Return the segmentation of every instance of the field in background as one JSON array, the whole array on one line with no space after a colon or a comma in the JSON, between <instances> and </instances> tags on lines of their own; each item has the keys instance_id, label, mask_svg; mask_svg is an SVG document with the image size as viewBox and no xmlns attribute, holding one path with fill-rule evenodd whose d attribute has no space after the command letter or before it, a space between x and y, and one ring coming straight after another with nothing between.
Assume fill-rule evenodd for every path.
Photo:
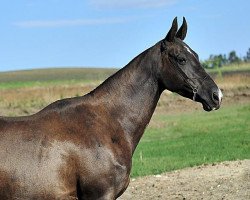
<instances>
[{"instance_id":1,"label":"field in background","mask_svg":"<svg viewBox=\"0 0 250 200\"><path fill-rule=\"evenodd\" d=\"M117 69L97 68L54 68L50 69L25 70L21 71L4 72L0 73L0 89L17 88L27 87L42 86L46 86L66 84L71 84L69 85L80 83L92 83L90 84L96 83L105 79L112 74L117 71Z\"/></svg>"},{"instance_id":2,"label":"field in background","mask_svg":"<svg viewBox=\"0 0 250 200\"><path fill-rule=\"evenodd\" d=\"M133 171L132 176L139 176L151 174L156 174L177 169L199 165L206 163L213 163L227 160L248 159L250 158L250 121L250 103L247 104L228 106L216 112L207 113L200 111L185 113L179 113L175 115L171 114L161 115L155 115L153 120L162 125L159 127L149 126L137 148L133 160Z\"/></svg>"},{"instance_id":3,"label":"field in background","mask_svg":"<svg viewBox=\"0 0 250 200\"><path fill-rule=\"evenodd\" d=\"M224 73L229 72L236 72L249 71L250 69L250 63L243 63L239 64L235 64L227 66L224 66L220 68L207 69L208 72L211 73L216 73L220 72Z\"/></svg>"},{"instance_id":4,"label":"field in background","mask_svg":"<svg viewBox=\"0 0 250 200\"><path fill-rule=\"evenodd\" d=\"M166 91L162 95L152 119L135 153L133 160L133 170L132 175L137 176L153 174L199 164L217 162L225 160L230 160L250 158L250 77L250 65L234 66L220 69L210 70L210 72L218 84L222 88L224 95L223 104L221 109L217 111L208 113L203 111L200 104ZM106 78L115 72L117 69L76 69L47 69L0 73L0 115L15 116L26 115L34 113L56 100L68 97L80 96L92 90Z\"/></svg>"}]
</instances>

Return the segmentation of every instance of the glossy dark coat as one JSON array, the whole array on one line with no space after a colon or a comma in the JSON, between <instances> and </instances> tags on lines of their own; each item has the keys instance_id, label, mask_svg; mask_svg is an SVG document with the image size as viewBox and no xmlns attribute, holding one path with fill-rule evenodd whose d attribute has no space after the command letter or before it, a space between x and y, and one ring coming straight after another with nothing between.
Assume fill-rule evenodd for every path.
<instances>
[{"instance_id":1,"label":"glossy dark coat","mask_svg":"<svg viewBox=\"0 0 250 200\"><path fill-rule=\"evenodd\" d=\"M213 81L206 73L201 66L196 53L192 50L182 41L186 35L187 27L185 19L181 27L177 33L177 19L175 19L170 30L165 38L135 58L126 66L120 70L91 92L84 96L60 100L53 103L34 115L22 117L0 117L0 200L23 199L115 199L123 193L129 184L129 176L131 169L131 161L133 153L155 109L156 105L163 90L167 89L202 103L205 110L209 111L219 108L221 101L221 92Z\"/></svg>"}]
</instances>

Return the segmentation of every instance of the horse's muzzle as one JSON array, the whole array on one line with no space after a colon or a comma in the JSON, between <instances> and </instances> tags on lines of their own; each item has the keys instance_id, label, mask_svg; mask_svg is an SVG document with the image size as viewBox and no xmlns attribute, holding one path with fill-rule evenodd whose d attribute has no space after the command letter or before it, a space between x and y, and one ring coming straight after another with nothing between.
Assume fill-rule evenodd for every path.
<instances>
[{"instance_id":1,"label":"horse's muzzle","mask_svg":"<svg viewBox=\"0 0 250 200\"><path fill-rule=\"evenodd\" d=\"M220 108L223 96L223 95L220 89L216 87L216 88L212 90L212 92L210 100L208 100L202 99L201 102L203 106L203 109L206 111L218 110Z\"/></svg>"}]
</instances>

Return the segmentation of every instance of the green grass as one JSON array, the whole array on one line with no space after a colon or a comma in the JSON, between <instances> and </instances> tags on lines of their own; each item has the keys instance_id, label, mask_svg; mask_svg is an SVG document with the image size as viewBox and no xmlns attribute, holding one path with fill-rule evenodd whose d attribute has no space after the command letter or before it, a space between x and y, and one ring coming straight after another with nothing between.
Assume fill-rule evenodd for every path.
<instances>
[{"instance_id":1,"label":"green grass","mask_svg":"<svg viewBox=\"0 0 250 200\"><path fill-rule=\"evenodd\" d=\"M207 69L205 70L209 73L218 73L218 71L222 73L229 72L235 72L246 71L250 71L250 63L243 63L239 64L234 64L226 66L224 66L220 68Z\"/></svg>"},{"instance_id":2,"label":"green grass","mask_svg":"<svg viewBox=\"0 0 250 200\"><path fill-rule=\"evenodd\" d=\"M16 81L4 82L0 83L0 89L10 89L25 88L30 87L28 88L35 87L41 87L61 85L68 85L85 84L95 84L104 79L97 80L79 79L77 80L73 79L71 80L56 80L38 81Z\"/></svg>"},{"instance_id":3,"label":"green grass","mask_svg":"<svg viewBox=\"0 0 250 200\"><path fill-rule=\"evenodd\" d=\"M29 87L39 86L56 85L66 84L85 83L92 83L96 81L101 81L105 79L117 71L117 69L97 68L50 68L52 69L47 69L25 70L21 71L1 72L0 75L0 89L16 88Z\"/></svg>"},{"instance_id":4,"label":"green grass","mask_svg":"<svg viewBox=\"0 0 250 200\"><path fill-rule=\"evenodd\" d=\"M164 124L164 127L159 129L155 128L148 128L137 148L133 158L132 176L139 176L162 173L163 172L198 165L205 163L211 163L229 160L243 159L250 158L250 104L238 105L222 108L217 111L208 113L203 112L165 116L157 116L156 120L160 120Z\"/></svg>"}]
</instances>

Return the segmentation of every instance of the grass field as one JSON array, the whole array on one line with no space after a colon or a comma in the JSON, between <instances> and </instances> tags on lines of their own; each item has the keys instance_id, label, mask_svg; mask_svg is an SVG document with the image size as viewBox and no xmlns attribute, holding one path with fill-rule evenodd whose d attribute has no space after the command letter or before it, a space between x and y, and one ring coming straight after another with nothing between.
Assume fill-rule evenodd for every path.
<instances>
[{"instance_id":1,"label":"grass field","mask_svg":"<svg viewBox=\"0 0 250 200\"><path fill-rule=\"evenodd\" d=\"M44 86L58 85L65 84L71 84L69 85L80 83L91 83L100 81L105 79L116 71L118 69L96 68L53 68L51 69L47 69L25 70L21 71L1 72L0 75L0 89L17 88L29 87Z\"/></svg>"},{"instance_id":2,"label":"grass field","mask_svg":"<svg viewBox=\"0 0 250 200\"><path fill-rule=\"evenodd\" d=\"M162 128L148 128L137 148L133 160L133 169L132 176L141 176L151 174L157 174L163 172L206 163L221 162L219 161L242 159L250 158L250 104L243 105L234 105L215 112L207 113L202 111L185 114L181 113L176 115L158 115L152 120L162 121Z\"/></svg>"},{"instance_id":3,"label":"grass field","mask_svg":"<svg viewBox=\"0 0 250 200\"><path fill-rule=\"evenodd\" d=\"M250 64L239 66L233 66L222 68L220 74L227 72L248 71L248 73L233 73L226 76L216 78L216 81L223 90L224 95L223 106L220 110L208 113L201 110L201 106L185 99L176 94L164 93L161 97L153 117L141 141L138 146L134 155L133 162L132 176L141 176L151 174L157 174L163 172L206 163L220 162L220 161L250 158L250 87L249 70L250 72ZM32 70L12 72L4 72L0 73L0 115L16 116L32 114L38 111L47 105L56 100L68 97L79 96L84 94L90 91L106 78L115 72L117 69L83 69L76 68L72 69L50 69ZM217 73L217 70L209 70L210 73ZM239 98L244 98L241 102Z\"/></svg>"},{"instance_id":4,"label":"grass field","mask_svg":"<svg viewBox=\"0 0 250 200\"><path fill-rule=\"evenodd\" d=\"M222 73L229 72L244 71L249 71L250 69L250 64L248 63L242 63L240 64L235 64L227 66L224 66L220 68L208 69L206 70L210 73L217 73L218 71Z\"/></svg>"}]
</instances>

